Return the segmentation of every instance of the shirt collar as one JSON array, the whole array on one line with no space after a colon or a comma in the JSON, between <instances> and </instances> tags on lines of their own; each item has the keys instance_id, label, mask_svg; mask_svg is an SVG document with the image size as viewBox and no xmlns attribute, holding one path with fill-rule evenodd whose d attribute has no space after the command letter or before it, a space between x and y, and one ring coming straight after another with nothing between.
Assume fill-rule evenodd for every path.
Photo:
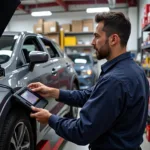
<instances>
[{"instance_id":1,"label":"shirt collar","mask_svg":"<svg viewBox=\"0 0 150 150\"><path fill-rule=\"evenodd\" d=\"M105 73L106 72L117 63L120 61L125 60L123 59L131 58L131 53L129 52L125 52L127 53L122 54L115 58L110 61L108 61L104 64L101 66L102 72Z\"/></svg>"}]
</instances>

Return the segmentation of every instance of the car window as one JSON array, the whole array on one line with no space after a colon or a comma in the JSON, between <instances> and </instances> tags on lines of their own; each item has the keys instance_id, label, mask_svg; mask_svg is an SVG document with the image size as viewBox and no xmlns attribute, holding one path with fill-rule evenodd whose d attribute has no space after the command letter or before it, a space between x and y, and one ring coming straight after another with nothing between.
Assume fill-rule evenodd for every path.
<instances>
[{"instance_id":1,"label":"car window","mask_svg":"<svg viewBox=\"0 0 150 150\"><path fill-rule=\"evenodd\" d=\"M8 34L8 36L4 35L0 38L0 64L6 63L10 58L11 58L15 43L17 39L13 34L13 36L9 36Z\"/></svg>"},{"instance_id":2,"label":"car window","mask_svg":"<svg viewBox=\"0 0 150 150\"><path fill-rule=\"evenodd\" d=\"M49 54L51 58L61 57L60 56L59 54L51 42L45 39L41 38L41 39L45 46L48 51Z\"/></svg>"},{"instance_id":3,"label":"car window","mask_svg":"<svg viewBox=\"0 0 150 150\"><path fill-rule=\"evenodd\" d=\"M23 44L22 49L23 52L27 63L29 63L30 62L29 53L33 51L44 51L42 47L40 45L36 38L37 37L27 37Z\"/></svg>"},{"instance_id":4,"label":"car window","mask_svg":"<svg viewBox=\"0 0 150 150\"><path fill-rule=\"evenodd\" d=\"M63 58L64 54L62 51L63 51L57 43L53 42L52 42L55 48Z\"/></svg>"}]
</instances>

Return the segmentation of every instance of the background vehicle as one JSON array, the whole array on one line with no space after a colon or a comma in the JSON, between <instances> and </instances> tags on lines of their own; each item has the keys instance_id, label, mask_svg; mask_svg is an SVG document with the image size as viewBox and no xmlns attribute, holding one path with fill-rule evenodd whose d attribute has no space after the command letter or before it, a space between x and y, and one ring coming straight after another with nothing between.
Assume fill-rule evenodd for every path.
<instances>
[{"instance_id":1,"label":"background vehicle","mask_svg":"<svg viewBox=\"0 0 150 150\"><path fill-rule=\"evenodd\" d=\"M69 58L74 62L74 67L78 75L78 77L80 84L80 89L86 89L92 86L93 86L96 81L98 77L97 64L96 66L97 62L98 61L96 61L92 58L91 54L87 53L71 53L73 54L68 54Z\"/></svg>"},{"instance_id":2,"label":"background vehicle","mask_svg":"<svg viewBox=\"0 0 150 150\"><path fill-rule=\"evenodd\" d=\"M40 35L33 34L25 32L17 33L10 32L6 32L0 39L0 63L1 67L0 76L0 123L0 150L18 150L22 149L31 150L35 149L36 144L37 144L42 140L44 136L51 128L47 125L43 125L37 122L29 117L30 113L22 106L17 103L12 96L12 90L2 86L5 85L9 86L15 91L22 87L27 85L32 82L41 82L49 86L64 89L78 89L79 87L77 76L76 72L72 66L72 61L65 59L59 47L55 42L51 41L44 37ZM71 108L68 106L50 99L46 109L53 113L62 116L77 117L77 108ZM46 58L48 54L48 59ZM54 134L50 136L55 136Z\"/></svg>"}]
</instances>

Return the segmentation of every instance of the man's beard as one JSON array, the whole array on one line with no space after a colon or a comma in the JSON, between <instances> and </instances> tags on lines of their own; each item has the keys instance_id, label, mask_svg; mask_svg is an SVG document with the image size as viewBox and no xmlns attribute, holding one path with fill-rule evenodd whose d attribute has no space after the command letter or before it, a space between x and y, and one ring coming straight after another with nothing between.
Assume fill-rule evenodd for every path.
<instances>
[{"instance_id":1,"label":"man's beard","mask_svg":"<svg viewBox=\"0 0 150 150\"><path fill-rule=\"evenodd\" d=\"M96 50L96 56L98 60L107 59L108 59L109 55L110 55L111 49L108 43L108 39L103 46L101 48Z\"/></svg>"}]
</instances>

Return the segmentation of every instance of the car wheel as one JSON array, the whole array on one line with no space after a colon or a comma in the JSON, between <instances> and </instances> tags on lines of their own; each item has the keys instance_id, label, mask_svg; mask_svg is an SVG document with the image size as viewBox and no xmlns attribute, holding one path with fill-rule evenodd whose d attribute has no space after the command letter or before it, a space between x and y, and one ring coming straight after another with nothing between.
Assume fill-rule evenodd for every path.
<instances>
[{"instance_id":1,"label":"car wheel","mask_svg":"<svg viewBox=\"0 0 150 150\"><path fill-rule=\"evenodd\" d=\"M9 116L7 117L2 130L2 134L0 136L0 150L34 150L35 148L34 139L32 129L30 122L28 118L24 113L20 113L19 110L18 111L14 111L10 112Z\"/></svg>"},{"instance_id":2,"label":"car wheel","mask_svg":"<svg viewBox=\"0 0 150 150\"><path fill-rule=\"evenodd\" d=\"M78 114L78 108L76 107L70 107L70 111L66 116L66 117L71 118L77 118ZM78 90L78 89L76 85L77 84L73 84L72 90Z\"/></svg>"}]
</instances>

